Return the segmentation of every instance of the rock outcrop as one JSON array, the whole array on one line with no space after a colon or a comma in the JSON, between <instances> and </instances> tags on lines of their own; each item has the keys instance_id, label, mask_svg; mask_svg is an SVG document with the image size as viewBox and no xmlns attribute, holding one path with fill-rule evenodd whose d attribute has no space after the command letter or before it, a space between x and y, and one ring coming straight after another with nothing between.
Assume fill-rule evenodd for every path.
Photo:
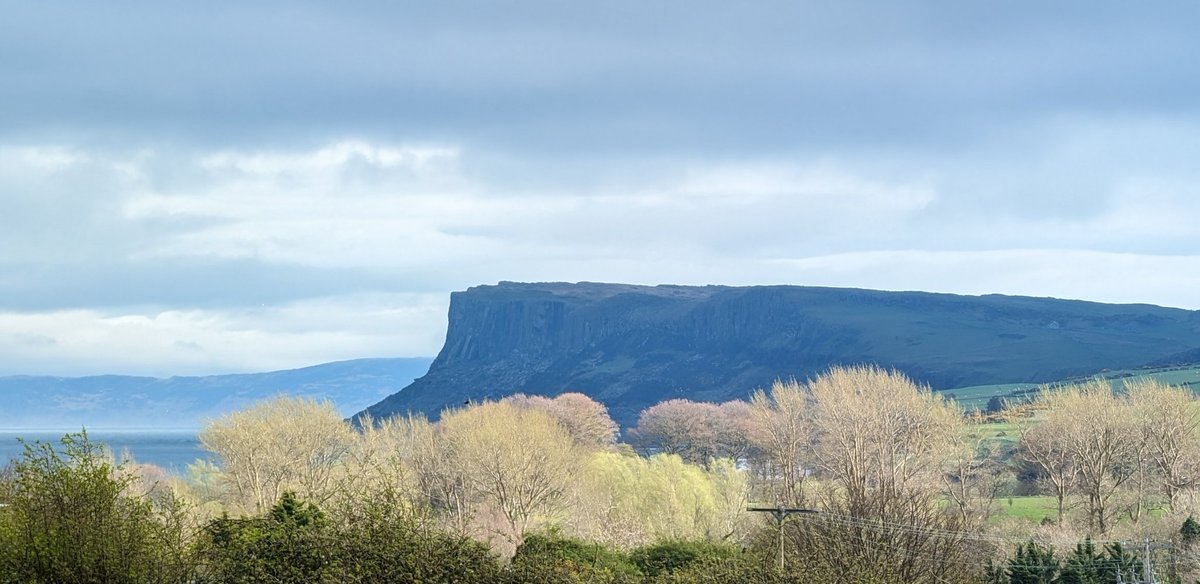
<instances>
[{"instance_id":1,"label":"rock outcrop","mask_svg":"<svg viewBox=\"0 0 1200 584\"><path fill-rule=\"evenodd\" d=\"M741 398L779 378L808 378L836 364L872 363L899 370L937 390L986 383L1049 381L1111 369L1134 367L1200 349L1200 312L1144 305L1115 305L1078 301L993 295L979 296L788 286L724 287L647 286L583 283L526 284L504 282L452 294L446 343L426 375L365 411L379 417L419 411L435 418L442 409L475 400L499 398L517 392L549 395L580 390L607 404L622 425L631 425L642 408L675 396L707 401Z\"/></svg>"}]
</instances>

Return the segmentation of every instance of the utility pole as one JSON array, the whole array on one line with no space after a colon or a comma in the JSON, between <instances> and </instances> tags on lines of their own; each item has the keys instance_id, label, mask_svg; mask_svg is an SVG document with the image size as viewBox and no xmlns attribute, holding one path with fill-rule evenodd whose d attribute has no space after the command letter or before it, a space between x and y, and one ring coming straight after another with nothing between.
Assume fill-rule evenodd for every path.
<instances>
[{"instance_id":1,"label":"utility pole","mask_svg":"<svg viewBox=\"0 0 1200 584\"><path fill-rule=\"evenodd\" d=\"M1160 584L1160 581L1155 578L1152 572L1153 569L1151 556L1154 549L1170 549L1173 547L1171 543L1161 543L1155 544L1149 538L1145 538L1144 541L1142 566L1143 570L1142 578L1141 582L1147 584Z\"/></svg>"},{"instance_id":2,"label":"utility pole","mask_svg":"<svg viewBox=\"0 0 1200 584\"><path fill-rule=\"evenodd\" d=\"M1151 571L1151 562L1150 558L1151 550L1150 539L1145 537L1144 542L1143 571L1143 575L1144 579L1147 584L1153 584L1154 580Z\"/></svg>"},{"instance_id":3,"label":"utility pole","mask_svg":"<svg viewBox=\"0 0 1200 584\"><path fill-rule=\"evenodd\" d=\"M777 523L778 533L779 563L779 569L781 574L785 573L784 552L783 523L789 514L815 514L820 512L811 509L797 508L787 508L781 504L776 508L766 507L750 507L746 509L751 512L763 512L770 513Z\"/></svg>"}]
</instances>

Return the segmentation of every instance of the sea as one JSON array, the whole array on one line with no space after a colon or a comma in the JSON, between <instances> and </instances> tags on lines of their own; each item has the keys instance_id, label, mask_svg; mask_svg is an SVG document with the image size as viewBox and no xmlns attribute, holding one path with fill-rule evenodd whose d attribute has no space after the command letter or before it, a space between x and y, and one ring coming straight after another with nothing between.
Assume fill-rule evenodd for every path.
<instances>
[{"instance_id":1,"label":"sea","mask_svg":"<svg viewBox=\"0 0 1200 584\"><path fill-rule=\"evenodd\" d=\"M214 460L213 455L201 448L198 437L198 429L130 428L109 429L86 429L90 441L104 444L117 460L127 459L137 463L148 463L161 467L172 474L181 475L186 474L187 466L199 459ZM19 459L25 451L20 439L30 444L36 441L58 444L65 433L78 433L80 429L31 428L27 429L0 429L0 468L14 459Z\"/></svg>"}]
</instances>

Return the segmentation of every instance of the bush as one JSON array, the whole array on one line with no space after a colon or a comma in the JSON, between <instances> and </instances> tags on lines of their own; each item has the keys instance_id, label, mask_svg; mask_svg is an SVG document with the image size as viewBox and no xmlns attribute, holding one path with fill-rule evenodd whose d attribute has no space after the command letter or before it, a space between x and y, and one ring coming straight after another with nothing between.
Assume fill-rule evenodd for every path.
<instances>
[{"instance_id":1,"label":"bush","mask_svg":"<svg viewBox=\"0 0 1200 584\"><path fill-rule=\"evenodd\" d=\"M464 537L451 535L425 526L399 502L388 498L366 498L330 517L314 505L298 501L293 493L285 493L270 511L260 516L246 519L220 518L207 527L206 556L208 560L207 580L216 584L248 584L258 582L332 584L391 582L452 582L465 584L498 582L502 575L497 559L484 545Z\"/></svg>"},{"instance_id":2,"label":"bush","mask_svg":"<svg viewBox=\"0 0 1200 584\"><path fill-rule=\"evenodd\" d=\"M367 496L354 502L351 507L339 511L336 529L343 569L341 582L353 583L396 582L452 582L458 584L490 584L501 581L503 574L498 559L486 545L464 536L444 532L425 517L417 514L395 493L386 492Z\"/></svg>"},{"instance_id":3,"label":"bush","mask_svg":"<svg viewBox=\"0 0 1200 584\"><path fill-rule=\"evenodd\" d=\"M646 579L651 584L781 584L785 582L809 582L814 581L806 578L794 578L786 581L778 571L777 566L770 562L750 554L741 554L735 557L726 558L710 557L701 557L674 571L663 572L654 577Z\"/></svg>"},{"instance_id":4,"label":"bush","mask_svg":"<svg viewBox=\"0 0 1200 584\"><path fill-rule=\"evenodd\" d=\"M59 450L47 443L26 444L22 458L16 462L3 485L5 507L0 510L0 582L68 582L84 584L164 583L189 581L194 566L188 549L181 506L169 495L155 500L131 492L135 478L110 460L100 445L90 442L85 432L63 436Z\"/></svg>"},{"instance_id":5,"label":"bush","mask_svg":"<svg viewBox=\"0 0 1200 584\"><path fill-rule=\"evenodd\" d=\"M735 558L739 555L739 550L732 545L695 541L667 541L639 548L630 554L631 561L647 576L656 576L663 573L673 572L689 566L697 562L711 564Z\"/></svg>"},{"instance_id":6,"label":"bush","mask_svg":"<svg viewBox=\"0 0 1200 584\"><path fill-rule=\"evenodd\" d=\"M293 493L286 492L266 515L245 519L231 519L227 515L213 521L206 528L207 539L204 546L204 554L207 561L207 576L211 582L225 584L247 584L255 582L302 583L335 581L336 555L329 545L335 540L328 530L324 515L315 505L298 501Z\"/></svg>"},{"instance_id":7,"label":"bush","mask_svg":"<svg viewBox=\"0 0 1200 584\"><path fill-rule=\"evenodd\" d=\"M554 531L543 533L529 534L518 548L511 564L511 573L514 583L544 583L561 584L588 583L627 583L640 582L642 575L636 566L623 554L599 544L589 543L563 536Z\"/></svg>"}]
</instances>

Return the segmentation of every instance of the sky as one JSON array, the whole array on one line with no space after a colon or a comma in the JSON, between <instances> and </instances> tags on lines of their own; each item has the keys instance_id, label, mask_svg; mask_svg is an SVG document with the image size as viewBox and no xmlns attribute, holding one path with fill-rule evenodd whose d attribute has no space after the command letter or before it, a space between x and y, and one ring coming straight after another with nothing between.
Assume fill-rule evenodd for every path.
<instances>
[{"instance_id":1,"label":"sky","mask_svg":"<svg viewBox=\"0 0 1200 584\"><path fill-rule=\"evenodd\" d=\"M512 2L21 2L0 2L0 374L201 374L273 370L362 357L435 356L444 338L450 292L504 280L746 285L783 284L1043 296L1200 309L1200 3L715 1Z\"/></svg>"}]
</instances>

